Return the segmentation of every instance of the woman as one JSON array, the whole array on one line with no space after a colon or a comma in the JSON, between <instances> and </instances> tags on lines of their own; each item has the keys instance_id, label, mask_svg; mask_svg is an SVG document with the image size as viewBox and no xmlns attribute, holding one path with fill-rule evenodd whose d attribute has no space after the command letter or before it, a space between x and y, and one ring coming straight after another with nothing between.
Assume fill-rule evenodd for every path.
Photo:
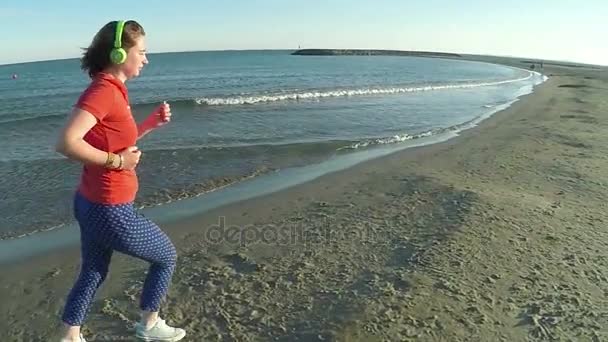
<instances>
[{"instance_id":1,"label":"woman","mask_svg":"<svg viewBox=\"0 0 608 342\"><path fill-rule=\"evenodd\" d=\"M183 329L170 327L157 316L161 303L167 292L176 263L176 250L167 235L155 224L135 211L133 204L138 188L136 170L142 152L134 145L136 141L149 132L169 122L171 117L170 106L165 103L161 104L140 124L136 123L130 110L126 81L139 75L142 68L147 64L144 29L135 21L114 21L105 25L96 35L81 59L81 66L93 80L80 97L58 141L56 151L83 164L83 170L74 201L74 215L79 223L81 236L81 267L79 276L69 294L62 317L65 327L62 341L86 341L79 332L96 291L105 279L112 254L116 251L145 260L151 263L143 288L140 304L141 320L135 327L136 338L151 341L179 341L186 335Z\"/></svg>"}]
</instances>

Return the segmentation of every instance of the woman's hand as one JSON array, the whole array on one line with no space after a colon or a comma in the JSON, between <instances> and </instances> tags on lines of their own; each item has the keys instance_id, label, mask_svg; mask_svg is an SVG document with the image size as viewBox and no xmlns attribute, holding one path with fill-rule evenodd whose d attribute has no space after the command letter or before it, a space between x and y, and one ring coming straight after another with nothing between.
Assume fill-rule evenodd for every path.
<instances>
[{"instance_id":1,"label":"woman's hand","mask_svg":"<svg viewBox=\"0 0 608 342\"><path fill-rule=\"evenodd\" d=\"M165 101L155 109L145 121L149 123L150 128L157 128L162 126L168 123L171 119L171 114L170 105Z\"/></svg>"},{"instance_id":2,"label":"woman's hand","mask_svg":"<svg viewBox=\"0 0 608 342\"><path fill-rule=\"evenodd\" d=\"M122 158L122 165L119 169L128 170L133 170L138 165L142 151L138 150L137 146L132 146L125 149L117 154Z\"/></svg>"},{"instance_id":3,"label":"woman's hand","mask_svg":"<svg viewBox=\"0 0 608 342\"><path fill-rule=\"evenodd\" d=\"M138 138L142 137L149 132L162 126L170 122L171 118L171 112L170 105L165 101L155 109L138 127Z\"/></svg>"}]
</instances>

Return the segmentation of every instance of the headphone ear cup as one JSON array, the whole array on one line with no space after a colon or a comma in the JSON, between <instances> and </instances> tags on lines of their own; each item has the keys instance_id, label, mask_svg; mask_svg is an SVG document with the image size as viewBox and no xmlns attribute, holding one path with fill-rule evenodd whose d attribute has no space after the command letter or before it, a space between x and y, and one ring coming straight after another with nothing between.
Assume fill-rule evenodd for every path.
<instances>
[{"instance_id":1,"label":"headphone ear cup","mask_svg":"<svg viewBox=\"0 0 608 342\"><path fill-rule=\"evenodd\" d=\"M110 59L112 63L117 64L121 64L125 62L127 58L127 52L122 48L115 48L111 51L110 55Z\"/></svg>"}]
</instances>

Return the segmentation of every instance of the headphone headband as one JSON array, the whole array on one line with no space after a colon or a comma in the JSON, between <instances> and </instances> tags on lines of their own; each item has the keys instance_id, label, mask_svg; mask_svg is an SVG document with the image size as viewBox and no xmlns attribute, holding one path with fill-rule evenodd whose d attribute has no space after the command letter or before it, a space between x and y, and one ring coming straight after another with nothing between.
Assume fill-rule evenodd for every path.
<instances>
[{"instance_id":1,"label":"headphone headband","mask_svg":"<svg viewBox=\"0 0 608 342\"><path fill-rule=\"evenodd\" d=\"M117 22L115 37L114 46L116 48L121 48L122 42L122 35L125 23L125 22L121 20Z\"/></svg>"},{"instance_id":2,"label":"headphone headband","mask_svg":"<svg viewBox=\"0 0 608 342\"><path fill-rule=\"evenodd\" d=\"M116 25L115 37L114 42L114 47L111 51L109 57L111 62L115 64L121 64L125 62L127 58L127 53L122 47L122 36L125 23L124 21L118 21Z\"/></svg>"}]
</instances>

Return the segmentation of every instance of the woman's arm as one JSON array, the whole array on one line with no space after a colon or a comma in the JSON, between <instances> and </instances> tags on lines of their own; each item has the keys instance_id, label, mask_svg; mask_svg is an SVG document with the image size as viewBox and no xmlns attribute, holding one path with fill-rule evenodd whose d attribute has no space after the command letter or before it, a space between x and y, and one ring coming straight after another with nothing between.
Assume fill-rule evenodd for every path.
<instances>
[{"instance_id":1,"label":"woman's arm","mask_svg":"<svg viewBox=\"0 0 608 342\"><path fill-rule=\"evenodd\" d=\"M138 133L138 139L140 139L148 133L170 122L171 118L171 114L170 105L165 101L160 105L143 121L137 125Z\"/></svg>"},{"instance_id":2,"label":"woman's arm","mask_svg":"<svg viewBox=\"0 0 608 342\"><path fill-rule=\"evenodd\" d=\"M155 128L147 122L145 121L140 123L137 126L138 131L138 135L137 140L141 139L144 136L148 133L154 130Z\"/></svg>"},{"instance_id":3,"label":"woman's arm","mask_svg":"<svg viewBox=\"0 0 608 342\"><path fill-rule=\"evenodd\" d=\"M71 159L79 161L86 164L92 164L104 167L108 157L108 153L104 151L95 148L85 141L84 137L89 130L93 128L97 121L96 117L92 114L79 108L75 107L72 112L70 119L59 136L55 149L60 153ZM118 167L120 162L119 158L115 158L113 166Z\"/></svg>"}]
</instances>

